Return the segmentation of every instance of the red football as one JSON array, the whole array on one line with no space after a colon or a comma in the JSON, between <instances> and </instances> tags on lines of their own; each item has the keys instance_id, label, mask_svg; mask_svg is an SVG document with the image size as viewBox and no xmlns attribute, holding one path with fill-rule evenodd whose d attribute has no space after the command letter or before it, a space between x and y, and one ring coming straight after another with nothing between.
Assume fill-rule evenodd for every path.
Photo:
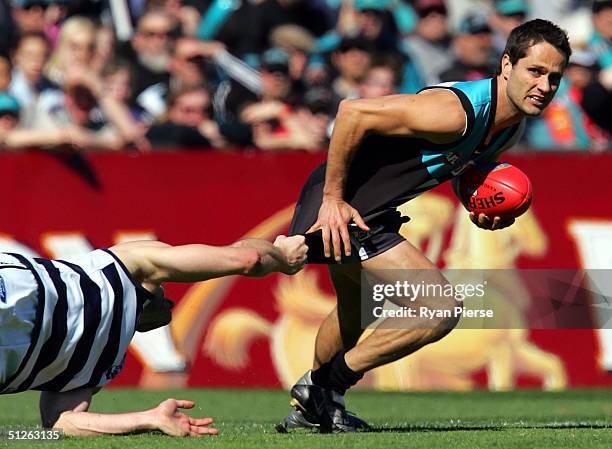
<instances>
[{"instance_id":1,"label":"red football","mask_svg":"<svg viewBox=\"0 0 612 449\"><path fill-rule=\"evenodd\" d=\"M491 163L474 166L454 180L453 186L456 194L464 206L468 211L473 212L477 215L483 213L492 218L498 216L503 219L515 218L521 215L529 208L532 198L532 187L529 178L518 168L507 163Z\"/></svg>"}]
</instances>

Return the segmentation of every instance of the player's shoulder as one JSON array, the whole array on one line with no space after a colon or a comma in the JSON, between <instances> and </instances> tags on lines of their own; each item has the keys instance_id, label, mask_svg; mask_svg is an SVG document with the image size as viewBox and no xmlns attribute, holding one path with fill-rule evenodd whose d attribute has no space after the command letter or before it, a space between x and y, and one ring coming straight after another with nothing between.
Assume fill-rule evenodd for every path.
<instances>
[{"instance_id":1,"label":"player's shoulder","mask_svg":"<svg viewBox=\"0 0 612 449\"><path fill-rule=\"evenodd\" d=\"M423 90L414 96L418 99L413 105L412 114L418 114L427 126L422 129L427 132L420 137L439 143L443 143L454 140L463 134L466 128L466 116L474 114L468 114L468 110L472 110L471 105L463 98L455 92L451 90L443 88L434 88L432 85L432 89Z\"/></svg>"},{"instance_id":2,"label":"player's shoulder","mask_svg":"<svg viewBox=\"0 0 612 449\"><path fill-rule=\"evenodd\" d=\"M444 91L455 94L457 96L475 105L491 101L496 96L496 78L487 78L483 79L470 81L457 81L445 82L425 87L418 93L426 93L429 91L437 92Z\"/></svg>"}]
</instances>

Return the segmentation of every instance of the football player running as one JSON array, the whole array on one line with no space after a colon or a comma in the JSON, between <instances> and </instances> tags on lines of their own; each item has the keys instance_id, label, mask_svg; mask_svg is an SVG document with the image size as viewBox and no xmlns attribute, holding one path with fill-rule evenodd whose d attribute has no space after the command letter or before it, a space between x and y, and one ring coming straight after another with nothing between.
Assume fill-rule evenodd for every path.
<instances>
[{"instance_id":1,"label":"football player running","mask_svg":"<svg viewBox=\"0 0 612 449\"><path fill-rule=\"evenodd\" d=\"M460 317L444 313L422 324L415 320L407 327L405 319L386 318L368 337L360 340L363 330L361 320L361 273L387 269L427 270L429 279L441 283L446 281L434 264L399 234L400 227L406 220L395 208L426 191L459 175L471 165L494 160L519 139L526 117L538 117L554 97L571 53L566 33L548 20L535 19L515 28L510 34L496 76L478 81L447 83L426 88L416 95L396 95L370 99L345 100L341 102L329 148L327 162L316 169L307 180L297 204L290 231L290 235L306 235L309 248L308 263L327 263L337 296L337 306L321 324L315 342L313 367L291 388L292 410L276 429L282 432L297 428L316 428L323 432L350 432L369 427L367 423L345 410L344 395L368 371L406 356L444 337L455 327ZM411 304L441 311L452 311L458 304L453 297L421 297ZM495 230L511 225L513 220L471 214L472 221L481 228Z\"/></svg>"}]
</instances>

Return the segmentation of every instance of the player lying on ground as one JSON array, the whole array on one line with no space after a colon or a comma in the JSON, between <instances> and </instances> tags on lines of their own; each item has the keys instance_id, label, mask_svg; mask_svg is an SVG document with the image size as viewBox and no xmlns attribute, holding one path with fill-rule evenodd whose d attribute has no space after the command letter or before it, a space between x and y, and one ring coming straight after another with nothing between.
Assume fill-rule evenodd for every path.
<instances>
[{"instance_id":1,"label":"player lying on ground","mask_svg":"<svg viewBox=\"0 0 612 449\"><path fill-rule=\"evenodd\" d=\"M526 117L538 116L554 97L571 52L566 33L551 22L535 19L514 29L508 39L497 76L479 81L449 83L430 87L415 95L399 95L370 99L344 100L340 106L329 148L327 163L316 169L307 181L296 208L289 234L308 234L308 263L327 263L337 296L337 306L320 326L316 339L313 371L307 372L291 390L293 410L277 428L280 432L302 427L317 427L323 432L346 432L368 427L366 423L345 410L343 394L371 369L397 360L447 335L455 326L459 317L440 316L427 320L386 319L366 338L361 341L361 272L389 269L428 270L428 279L441 283L446 282L433 263L399 234L400 227L405 220L395 208L426 191L461 174L470 165L493 160L518 140ZM417 298L411 305L416 308L423 306L442 312L451 311L460 304L450 297ZM481 228L495 230L511 225L513 221L482 215L470 218Z\"/></svg>"},{"instance_id":2,"label":"player lying on ground","mask_svg":"<svg viewBox=\"0 0 612 449\"><path fill-rule=\"evenodd\" d=\"M0 252L0 394L32 390L41 390L40 409L43 426L62 429L68 435L118 434L156 429L175 436L215 434L211 418L192 418L180 412L180 408L193 408L193 401L167 399L151 410L122 414L101 414L88 412L93 394L115 377L122 368L128 346L136 330L145 331L169 324L172 302L164 298L162 282L196 282L229 275L262 276L274 272L293 274L301 269L305 261L307 249L302 236L289 237L279 236L273 244L260 239L246 239L225 247L216 247L196 244L173 247L160 242L150 241L125 243L66 260L50 260Z\"/></svg>"}]
</instances>

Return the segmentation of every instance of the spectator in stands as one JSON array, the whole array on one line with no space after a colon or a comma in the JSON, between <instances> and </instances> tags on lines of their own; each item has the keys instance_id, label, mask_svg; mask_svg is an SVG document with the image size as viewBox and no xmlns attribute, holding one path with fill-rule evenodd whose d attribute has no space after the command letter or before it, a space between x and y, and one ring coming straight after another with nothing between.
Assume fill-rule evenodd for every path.
<instances>
[{"instance_id":1,"label":"spectator in stands","mask_svg":"<svg viewBox=\"0 0 612 449\"><path fill-rule=\"evenodd\" d=\"M186 87L201 87L207 84L205 70L211 59L217 52L223 49L223 45L217 42L204 42L191 37L180 37L175 41L174 50L168 63L168 79L152 85L145 89L138 97L138 104L146 110L148 114L157 119L161 119L166 112L166 98L170 90L178 91Z\"/></svg>"},{"instance_id":2,"label":"spectator in stands","mask_svg":"<svg viewBox=\"0 0 612 449\"><path fill-rule=\"evenodd\" d=\"M92 59L95 41L96 28L93 22L85 17L77 16L73 16L64 22L59 35L57 45L43 71L47 78L58 86L62 86L66 73L68 69L76 66L89 67Z\"/></svg>"},{"instance_id":3,"label":"spectator in stands","mask_svg":"<svg viewBox=\"0 0 612 449\"><path fill-rule=\"evenodd\" d=\"M10 0L0 0L0 54L5 53L9 53L18 37L18 30L14 20L13 19L12 9Z\"/></svg>"},{"instance_id":4,"label":"spectator in stands","mask_svg":"<svg viewBox=\"0 0 612 449\"><path fill-rule=\"evenodd\" d=\"M322 55L315 54L310 56L305 66L302 81L305 84L306 88L313 87L327 87L331 85L332 69L326 62Z\"/></svg>"},{"instance_id":5,"label":"spectator in stands","mask_svg":"<svg viewBox=\"0 0 612 449\"><path fill-rule=\"evenodd\" d=\"M266 150L293 149L308 149L319 150L325 138L325 126L319 126L321 117L313 117L312 111L299 107L298 99L292 89L291 79L289 75L289 55L283 50L279 48L273 48L262 54L262 64L260 69L262 86L261 91L256 101L243 102L238 109L238 116L241 123L250 127L252 134L252 141L256 147Z\"/></svg>"},{"instance_id":6,"label":"spectator in stands","mask_svg":"<svg viewBox=\"0 0 612 449\"><path fill-rule=\"evenodd\" d=\"M6 92L9 88L11 81L12 64L9 57L5 55L0 54L0 92Z\"/></svg>"},{"instance_id":7,"label":"spectator in stands","mask_svg":"<svg viewBox=\"0 0 612 449\"><path fill-rule=\"evenodd\" d=\"M486 17L477 14L466 16L461 22L459 26L458 33L453 40L453 47L455 54L455 58L448 69L444 71L440 74L440 79L445 82L452 81L465 81L482 79L492 76L495 70L491 31L487 21Z\"/></svg>"},{"instance_id":8,"label":"spectator in stands","mask_svg":"<svg viewBox=\"0 0 612 449\"><path fill-rule=\"evenodd\" d=\"M168 100L168 110L166 120L159 124L152 125L146 136L153 148L208 148L212 146L219 148L226 146L226 142L220 133L217 123L211 119L211 110L210 95L204 86L185 86L175 91L171 91Z\"/></svg>"},{"instance_id":9,"label":"spectator in stands","mask_svg":"<svg viewBox=\"0 0 612 449\"><path fill-rule=\"evenodd\" d=\"M612 135L612 114L610 114L610 106L612 103L612 69L608 68L599 72L593 82L586 86L583 90L582 106L594 123L601 128L606 131L609 136Z\"/></svg>"},{"instance_id":10,"label":"spectator in stands","mask_svg":"<svg viewBox=\"0 0 612 449\"><path fill-rule=\"evenodd\" d=\"M92 71L82 66L74 66L65 72L62 90L47 90L42 93L38 102L33 125L33 129L50 131L58 129L68 128L78 131L79 141L78 146L87 150L120 150L141 138L141 130L131 115L127 105L119 101L112 95L106 95L102 79Z\"/></svg>"},{"instance_id":11,"label":"spectator in stands","mask_svg":"<svg viewBox=\"0 0 612 449\"><path fill-rule=\"evenodd\" d=\"M414 4L415 10L419 17L414 33L406 38L404 42L408 52L412 57L425 84L429 85L438 83L440 73L447 69L452 59L452 51L450 47L451 38L448 32L447 17L447 9L443 0L417 0Z\"/></svg>"},{"instance_id":12,"label":"spectator in stands","mask_svg":"<svg viewBox=\"0 0 612 449\"><path fill-rule=\"evenodd\" d=\"M391 0L355 0L354 6L356 11L356 27L355 32L358 37L365 39L372 51L394 55L397 59L402 59L403 70L401 86L402 93L416 93L424 84L410 52L404 52L400 44L398 28L392 9L397 11L397 3Z\"/></svg>"},{"instance_id":13,"label":"spectator in stands","mask_svg":"<svg viewBox=\"0 0 612 449\"><path fill-rule=\"evenodd\" d=\"M395 59L388 55L384 55L374 59L371 66L365 76L359 87L359 98L374 98L383 96L392 95L397 93L400 66Z\"/></svg>"},{"instance_id":14,"label":"spectator in stands","mask_svg":"<svg viewBox=\"0 0 612 449\"><path fill-rule=\"evenodd\" d=\"M568 66L564 73L564 77L574 89L582 90L596 79L599 69L597 63L597 55L590 51L579 48L573 48L571 57Z\"/></svg>"},{"instance_id":15,"label":"spectator in stands","mask_svg":"<svg viewBox=\"0 0 612 449\"><path fill-rule=\"evenodd\" d=\"M260 19L255 2L225 2L221 0L212 0L203 14L196 33L197 38L205 41L214 40L222 42L230 52L242 57L248 54L254 54L265 50L259 25Z\"/></svg>"},{"instance_id":16,"label":"spectator in stands","mask_svg":"<svg viewBox=\"0 0 612 449\"><path fill-rule=\"evenodd\" d=\"M399 52L398 47L398 32L391 11L392 2L388 0L355 0L354 5L356 12L356 34L368 41L372 48L379 52Z\"/></svg>"},{"instance_id":17,"label":"spectator in stands","mask_svg":"<svg viewBox=\"0 0 612 449\"><path fill-rule=\"evenodd\" d=\"M87 143L85 134L75 127L53 128L46 130L35 130L20 128L19 125L20 106L18 102L15 98L8 94L0 92L0 150L17 151L28 149L52 149L60 147L80 148Z\"/></svg>"},{"instance_id":18,"label":"spectator in stands","mask_svg":"<svg viewBox=\"0 0 612 449\"><path fill-rule=\"evenodd\" d=\"M268 0L235 2L220 0L213 0L203 14L196 35L201 40L216 40L222 42L230 52L245 60L252 56L258 55L272 47L269 37L270 31L280 26L290 24L296 24L318 35L323 33L326 29L326 20L321 11L327 8L318 2L298 0Z\"/></svg>"},{"instance_id":19,"label":"spectator in stands","mask_svg":"<svg viewBox=\"0 0 612 449\"><path fill-rule=\"evenodd\" d=\"M70 12L70 7L74 0L41 0L47 3L47 9L45 13L45 35L51 45L52 48L56 46L61 29Z\"/></svg>"},{"instance_id":20,"label":"spectator in stands","mask_svg":"<svg viewBox=\"0 0 612 449\"><path fill-rule=\"evenodd\" d=\"M501 58L507 39L512 29L522 24L526 19L529 13L529 7L526 0L495 0L495 9L489 20L493 33L493 44L496 55Z\"/></svg>"},{"instance_id":21,"label":"spectator in stands","mask_svg":"<svg viewBox=\"0 0 612 449\"><path fill-rule=\"evenodd\" d=\"M0 90L0 141L4 141L4 139L7 134L18 126L20 106L17 100L9 94Z\"/></svg>"},{"instance_id":22,"label":"spectator in stands","mask_svg":"<svg viewBox=\"0 0 612 449\"><path fill-rule=\"evenodd\" d=\"M375 56L370 67L359 85L358 92L359 98L373 98L390 95L398 93L398 88L400 77L400 71L401 67L396 58L388 54L380 54ZM330 138L336 120L331 121L327 134Z\"/></svg>"},{"instance_id":23,"label":"spectator in stands","mask_svg":"<svg viewBox=\"0 0 612 449\"><path fill-rule=\"evenodd\" d=\"M315 140L317 145L313 145L313 148L324 150L327 148L328 138L328 128L337 111L337 104L333 92L327 87L313 87L304 94L301 104L298 108L297 120L304 123L304 126L311 135L313 140Z\"/></svg>"},{"instance_id":24,"label":"spectator in stands","mask_svg":"<svg viewBox=\"0 0 612 449\"><path fill-rule=\"evenodd\" d=\"M21 126L27 128L31 126L36 104L41 91L53 87L53 85L43 74L43 68L47 60L48 54L48 44L44 36L37 34L27 34L22 36L15 51L14 58L15 63L12 74L12 80L9 89L10 93L19 101L22 108L21 113Z\"/></svg>"},{"instance_id":25,"label":"spectator in stands","mask_svg":"<svg viewBox=\"0 0 612 449\"><path fill-rule=\"evenodd\" d=\"M12 15L16 25L19 34L36 33L45 33L45 14L48 4L46 0L15 0L10 2L12 6Z\"/></svg>"},{"instance_id":26,"label":"spectator in stands","mask_svg":"<svg viewBox=\"0 0 612 449\"><path fill-rule=\"evenodd\" d=\"M371 58L371 48L366 40L362 38L344 38L337 49L332 53L332 62L339 75L332 81L332 88L336 96L341 99L346 98L354 98L358 96L358 87L370 66Z\"/></svg>"},{"instance_id":27,"label":"spectator in stands","mask_svg":"<svg viewBox=\"0 0 612 449\"><path fill-rule=\"evenodd\" d=\"M108 61L103 69L101 74L104 92L105 95L113 97L122 107L127 109L133 122L131 129L131 136L127 139L132 141L137 148L142 151L147 151L150 147L150 143L143 137L153 120L144 110L136 105L130 103L131 94L130 71L130 63L119 59L113 59Z\"/></svg>"},{"instance_id":28,"label":"spectator in stands","mask_svg":"<svg viewBox=\"0 0 612 449\"><path fill-rule=\"evenodd\" d=\"M204 85L207 81L205 74L205 65L216 53L224 48L222 44L214 41L208 42L203 42L191 37L181 37L176 42L171 60L169 65L171 74L170 85L171 89L176 89L186 86Z\"/></svg>"},{"instance_id":29,"label":"spectator in stands","mask_svg":"<svg viewBox=\"0 0 612 449\"><path fill-rule=\"evenodd\" d=\"M162 10L176 22L180 27L180 34L186 36L195 36L201 17L198 7L202 7L202 2L186 2L182 0L147 0L147 7L149 8Z\"/></svg>"},{"instance_id":30,"label":"spectator in stands","mask_svg":"<svg viewBox=\"0 0 612 449\"><path fill-rule=\"evenodd\" d=\"M596 81L596 55L580 49L573 49L569 64L564 74L564 78L554 99L541 116L530 122L525 134L528 145L534 148L556 150L561 149L599 151L607 148L609 143L609 133L600 128L588 115L583 106L585 98L585 88Z\"/></svg>"},{"instance_id":31,"label":"spectator in stands","mask_svg":"<svg viewBox=\"0 0 612 449\"><path fill-rule=\"evenodd\" d=\"M130 42L126 43L118 49L119 56L132 64L131 71L131 87L133 98L146 109L137 98L147 87L160 83L167 85L169 81L169 65L171 57L172 39L176 24L173 19L162 10L154 9L146 11L138 21L135 32Z\"/></svg>"},{"instance_id":32,"label":"spectator in stands","mask_svg":"<svg viewBox=\"0 0 612 449\"><path fill-rule=\"evenodd\" d=\"M100 26L96 31L96 35L94 49L94 54L93 54L90 66L95 73L100 73L109 61L113 59L116 53L116 40L113 29L107 26Z\"/></svg>"},{"instance_id":33,"label":"spectator in stands","mask_svg":"<svg viewBox=\"0 0 612 449\"><path fill-rule=\"evenodd\" d=\"M305 88L303 80L308 60L308 55L314 50L315 44L315 38L309 31L304 28L297 25L287 24L275 28L270 34L270 40L274 47L278 47L287 52L289 56L289 75L293 85L293 89L302 93Z\"/></svg>"},{"instance_id":34,"label":"spectator in stands","mask_svg":"<svg viewBox=\"0 0 612 449\"><path fill-rule=\"evenodd\" d=\"M592 21L594 29L589 42L589 49L597 55L597 61L601 69L605 70L612 67L612 0L594 0L592 7Z\"/></svg>"}]
</instances>

